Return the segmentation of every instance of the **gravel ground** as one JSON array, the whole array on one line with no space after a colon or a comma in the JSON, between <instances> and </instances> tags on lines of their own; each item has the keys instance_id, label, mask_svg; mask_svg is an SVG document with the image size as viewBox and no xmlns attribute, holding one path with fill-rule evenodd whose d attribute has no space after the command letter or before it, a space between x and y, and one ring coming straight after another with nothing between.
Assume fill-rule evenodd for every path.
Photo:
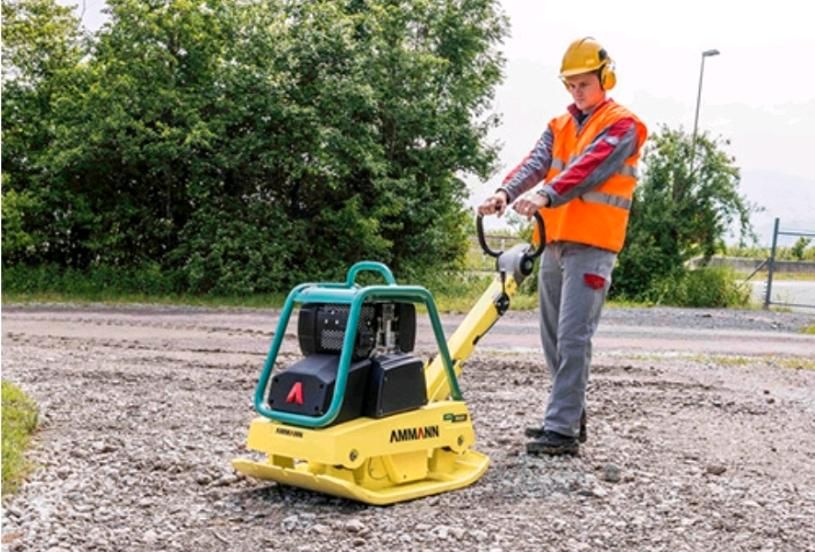
<instances>
[{"instance_id":1,"label":"gravel ground","mask_svg":"<svg viewBox=\"0 0 815 552\"><path fill-rule=\"evenodd\" d=\"M303 490L240 478L230 469L230 459L243 454L255 383L276 321L274 312L206 309L55 307L3 308L2 377L18 384L40 404L42 423L30 455L38 467L18 494L3 501L3 550L434 550L460 548L483 550L815 550L815 355L687 356L663 353L624 355L596 350L589 393L589 441L576 459L529 458L524 451L523 427L539 422L549 383L539 355L482 348L467 365L460 381L478 432L477 448L493 459L486 476L466 489L388 507L372 507ZM617 325L651 327L677 326L704 329L743 330L748 341L753 332L796 332L813 317L790 313L661 309L607 309L602 326L611 333ZM534 319L531 313L509 313L499 327L527 327ZM283 363L293 361L294 339L287 339Z\"/></svg>"}]
</instances>

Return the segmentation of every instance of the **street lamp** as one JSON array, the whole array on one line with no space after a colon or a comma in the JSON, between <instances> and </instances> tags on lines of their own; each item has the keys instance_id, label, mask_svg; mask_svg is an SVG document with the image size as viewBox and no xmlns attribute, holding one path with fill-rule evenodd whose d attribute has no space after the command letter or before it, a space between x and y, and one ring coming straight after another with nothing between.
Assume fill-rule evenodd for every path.
<instances>
[{"instance_id":1,"label":"street lamp","mask_svg":"<svg viewBox=\"0 0 815 552\"><path fill-rule=\"evenodd\" d=\"M695 153L695 147L697 131L701 97L704 68L705 58L718 55L721 53L716 49L710 49L702 52L701 65L695 114L692 138L692 144L690 165L691 173L693 173L693 164Z\"/></svg>"}]
</instances>

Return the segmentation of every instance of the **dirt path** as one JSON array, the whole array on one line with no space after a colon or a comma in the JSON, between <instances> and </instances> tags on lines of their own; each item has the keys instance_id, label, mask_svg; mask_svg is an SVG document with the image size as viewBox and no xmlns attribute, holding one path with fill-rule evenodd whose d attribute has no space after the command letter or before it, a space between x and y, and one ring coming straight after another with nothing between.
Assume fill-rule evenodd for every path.
<instances>
[{"instance_id":1,"label":"dirt path","mask_svg":"<svg viewBox=\"0 0 815 552\"><path fill-rule=\"evenodd\" d=\"M3 504L3 548L10 550L433 550L451 548L486 550L699 550L815 550L815 336L802 335L799 328L815 322L807 314L659 309L607 309L597 338L590 390L589 441L577 459L537 459L524 455L523 426L538 422L549 383L538 352L534 313L510 313L485 337L460 380L478 431L478 449L490 455L492 465L482 480L467 489L382 509L300 490L235 477L228 465L232 457L242 454L246 428L254 413L250 400L277 319L275 312L165 308L43 307L3 308L2 378L19 383L41 406L43 423L32 455L39 468L19 494ZM433 346L426 323L420 329L419 350L430 355ZM287 360L297 351L293 338L283 345ZM448 334L460 317L447 316L444 323Z\"/></svg>"}]
</instances>

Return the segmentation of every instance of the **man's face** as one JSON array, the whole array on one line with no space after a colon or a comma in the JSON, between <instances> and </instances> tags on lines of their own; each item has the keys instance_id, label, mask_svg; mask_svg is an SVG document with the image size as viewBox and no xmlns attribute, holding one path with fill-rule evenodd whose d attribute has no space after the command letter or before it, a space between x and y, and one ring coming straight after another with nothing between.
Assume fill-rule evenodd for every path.
<instances>
[{"instance_id":1,"label":"man's face","mask_svg":"<svg viewBox=\"0 0 815 552\"><path fill-rule=\"evenodd\" d=\"M600 84L599 76L594 72L570 76L565 78L566 85L568 90L572 96L577 108L584 112L590 111L592 109L605 99L605 93Z\"/></svg>"}]
</instances>

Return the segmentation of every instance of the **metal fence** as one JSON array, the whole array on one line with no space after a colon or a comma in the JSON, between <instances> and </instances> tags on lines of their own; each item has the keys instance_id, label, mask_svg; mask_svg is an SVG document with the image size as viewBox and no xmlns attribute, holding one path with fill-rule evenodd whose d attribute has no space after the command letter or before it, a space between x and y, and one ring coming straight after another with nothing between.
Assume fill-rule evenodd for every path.
<instances>
[{"instance_id":1,"label":"metal fence","mask_svg":"<svg viewBox=\"0 0 815 552\"><path fill-rule=\"evenodd\" d=\"M776 256L778 236L810 237L815 239L815 232L796 230L780 230L780 218L775 218L771 250L769 258L756 268L753 274L765 266L767 266L768 274L765 292L764 309L768 309L770 305L776 305L789 307L810 308L815 308L815 304L805 304L784 302L772 301L771 297L773 281L773 277L776 266Z\"/></svg>"}]
</instances>

